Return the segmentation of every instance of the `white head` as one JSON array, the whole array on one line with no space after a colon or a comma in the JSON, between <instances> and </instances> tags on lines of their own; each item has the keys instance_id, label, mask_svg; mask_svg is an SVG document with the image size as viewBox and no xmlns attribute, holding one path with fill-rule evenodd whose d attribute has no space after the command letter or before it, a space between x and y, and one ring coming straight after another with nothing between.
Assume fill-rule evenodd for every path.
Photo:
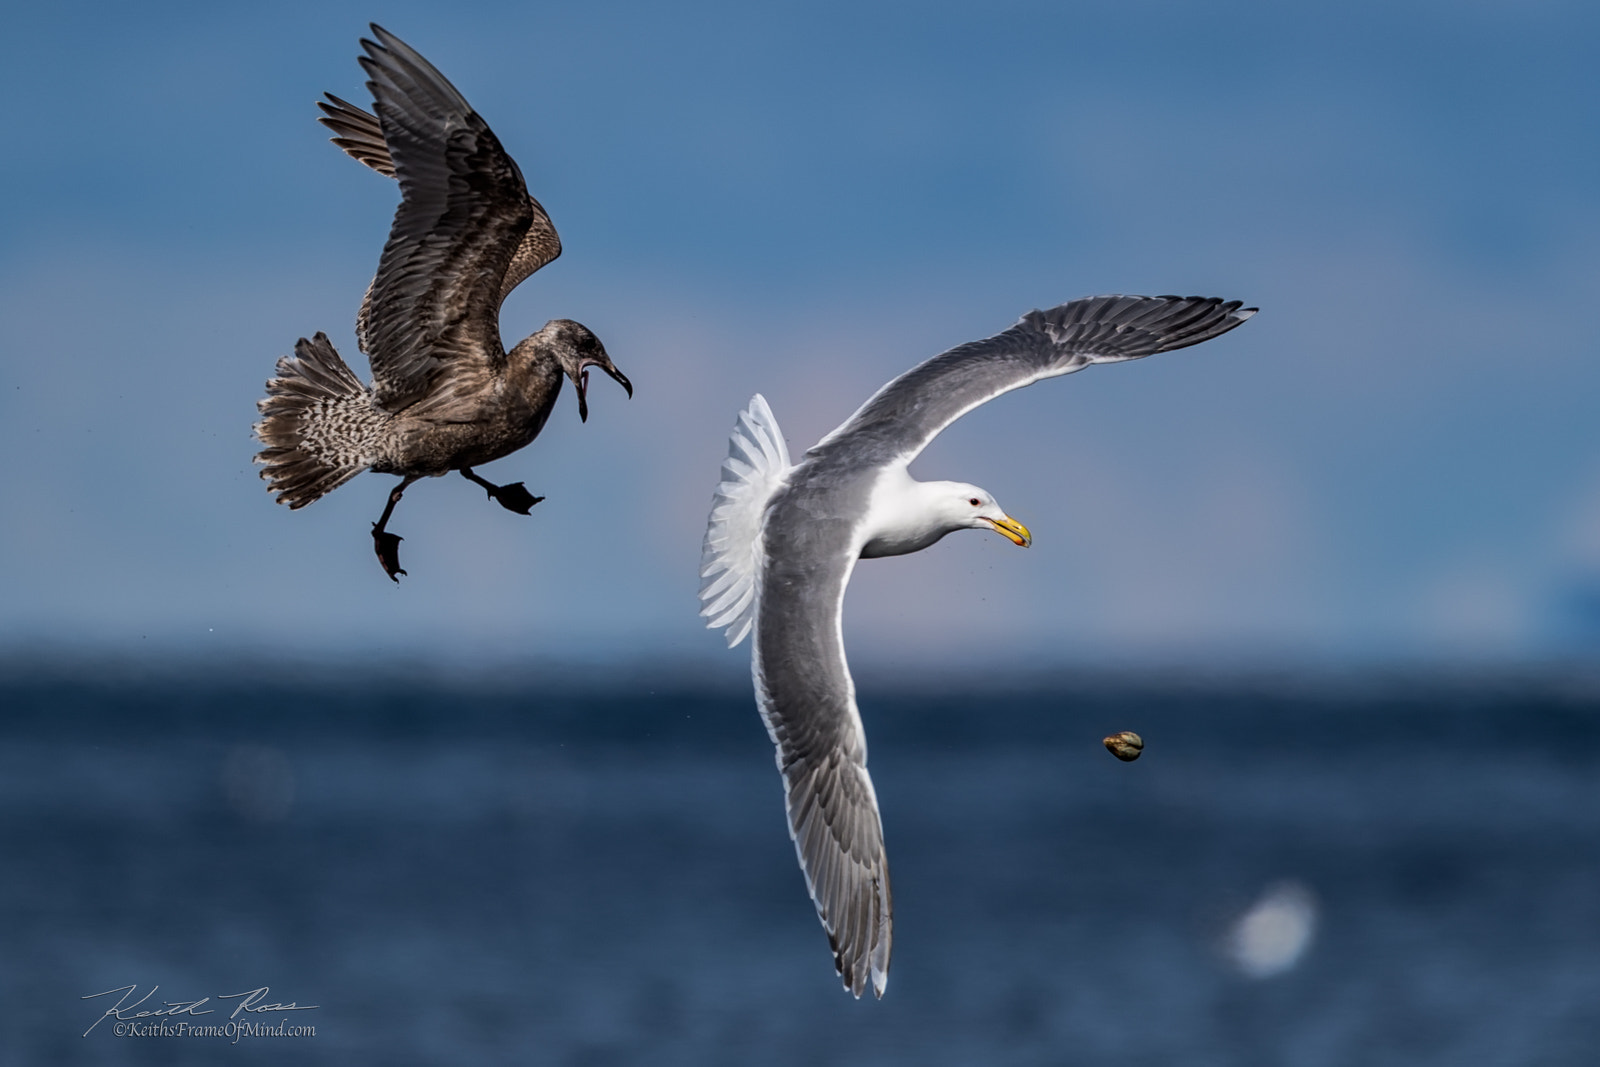
<instances>
[{"instance_id":1,"label":"white head","mask_svg":"<svg viewBox=\"0 0 1600 1067\"><path fill-rule=\"evenodd\" d=\"M923 492L928 506L938 517L944 527L941 534L964 528L988 530L999 533L1021 547L1031 546L1031 535L1025 526L1008 516L989 492L975 485L956 482L923 482Z\"/></svg>"},{"instance_id":2,"label":"white head","mask_svg":"<svg viewBox=\"0 0 1600 1067\"><path fill-rule=\"evenodd\" d=\"M1031 535L1025 526L1008 516L988 492L974 485L949 481L919 482L902 475L898 477L889 476L879 485L867 522L869 534L861 554L865 558L905 554L926 548L951 532L968 528L995 531L1023 548L1031 544Z\"/></svg>"}]
</instances>

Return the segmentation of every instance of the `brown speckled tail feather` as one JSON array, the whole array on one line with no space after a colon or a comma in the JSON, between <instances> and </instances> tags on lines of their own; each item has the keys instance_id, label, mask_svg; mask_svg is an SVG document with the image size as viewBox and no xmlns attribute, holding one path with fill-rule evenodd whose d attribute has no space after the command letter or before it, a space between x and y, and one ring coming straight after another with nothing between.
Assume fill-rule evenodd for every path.
<instances>
[{"instance_id":1,"label":"brown speckled tail feather","mask_svg":"<svg viewBox=\"0 0 1600 1067\"><path fill-rule=\"evenodd\" d=\"M366 469L372 463L370 444L374 444L388 416L374 408L369 391L349 369L324 333L317 333L312 340L299 339L294 355L281 358L277 364L277 376L267 382L267 396L257 403L263 418L254 428L265 446L256 458L272 492L278 493L278 500L293 509L307 505Z\"/></svg>"}]
</instances>

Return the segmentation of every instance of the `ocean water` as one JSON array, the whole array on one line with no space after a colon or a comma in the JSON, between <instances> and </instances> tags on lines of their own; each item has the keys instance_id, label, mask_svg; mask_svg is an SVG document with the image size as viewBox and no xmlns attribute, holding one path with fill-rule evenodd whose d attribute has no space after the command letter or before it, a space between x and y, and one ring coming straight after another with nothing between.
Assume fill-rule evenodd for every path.
<instances>
[{"instance_id":1,"label":"ocean water","mask_svg":"<svg viewBox=\"0 0 1600 1067\"><path fill-rule=\"evenodd\" d=\"M1544 1065L1600 1063L1600 696L1547 684L1203 685L1060 681L1001 693L864 686L860 695L890 856L897 924L888 993L880 1003L842 991L787 839L773 755L746 692L624 684L586 692L536 675L493 687L414 678L272 681L260 670L113 677L90 669L0 678L0 906L0 1061L9 1064L607 1064ZM268 987L259 1003L318 1007L255 1013L258 1023L314 1027L314 1036L117 1035L100 992L133 986L149 1007L213 998L167 1024L224 1025L243 992ZM1098 739L1123 728L1145 736L1144 758L1119 764Z\"/></svg>"}]
</instances>

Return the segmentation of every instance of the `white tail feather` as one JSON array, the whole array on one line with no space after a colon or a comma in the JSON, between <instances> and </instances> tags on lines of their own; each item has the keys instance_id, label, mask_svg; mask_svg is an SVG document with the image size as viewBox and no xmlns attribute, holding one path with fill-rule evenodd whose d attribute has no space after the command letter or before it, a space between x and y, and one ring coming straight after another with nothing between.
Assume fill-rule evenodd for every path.
<instances>
[{"instance_id":1,"label":"white tail feather","mask_svg":"<svg viewBox=\"0 0 1600 1067\"><path fill-rule=\"evenodd\" d=\"M715 492L702 552L700 597L708 628L726 627L727 646L734 647L748 635L755 617L757 583L761 558L760 535L767 503L782 483L791 465L782 434L764 397L757 393L739 416L730 438L729 455L722 466L722 479Z\"/></svg>"}]
</instances>

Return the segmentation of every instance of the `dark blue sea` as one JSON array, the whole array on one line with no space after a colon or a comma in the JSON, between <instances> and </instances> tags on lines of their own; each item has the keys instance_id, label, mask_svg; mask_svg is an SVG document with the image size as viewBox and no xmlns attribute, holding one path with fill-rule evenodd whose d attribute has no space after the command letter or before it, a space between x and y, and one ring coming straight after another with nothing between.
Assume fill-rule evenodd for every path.
<instances>
[{"instance_id":1,"label":"dark blue sea","mask_svg":"<svg viewBox=\"0 0 1600 1067\"><path fill-rule=\"evenodd\" d=\"M1600 1062L1600 688L1545 679L1249 681L1066 677L997 691L984 678L919 691L865 683L860 694L890 856L895 908L894 956L886 998L856 1001L841 989L788 840L772 752L745 689L556 668L491 678L376 669L362 676L261 665L147 672L58 665L0 676L0 1063L17 1064L1264 1065L1590 1065ZM1266 920L1268 965L1244 956L1244 923L1288 893L1289 933ZM132 1020L131 1035L102 1013L131 986L146 1010L212 998L183 1014ZM265 987L243 1019L315 1033L196 1034L197 1026L225 1027L244 993ZM1125 728L1144 735L1144 758L1124 765L1099 740Z\"/></svg>"}]
</instances>

